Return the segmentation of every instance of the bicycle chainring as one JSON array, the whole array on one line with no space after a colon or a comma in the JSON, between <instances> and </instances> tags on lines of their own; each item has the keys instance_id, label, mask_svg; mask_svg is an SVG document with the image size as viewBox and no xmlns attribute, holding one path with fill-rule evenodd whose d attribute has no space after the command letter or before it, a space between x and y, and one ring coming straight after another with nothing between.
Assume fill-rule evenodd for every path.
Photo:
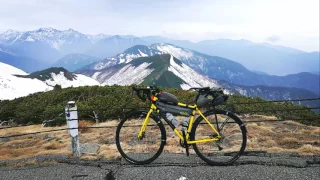
<instances>
[{"instance_id":1,"label":"bicycle chainring","mask_svg":"<svg viewBox=\"0 0 320 180\"><path fill-rule=\"evenodd\" d=\"M180 141L180 146L184 148L186 148L183 141L180 139L179 143ZM190 144L187 146L190 147L192 145Z\"/></svg>"}]
</instances>

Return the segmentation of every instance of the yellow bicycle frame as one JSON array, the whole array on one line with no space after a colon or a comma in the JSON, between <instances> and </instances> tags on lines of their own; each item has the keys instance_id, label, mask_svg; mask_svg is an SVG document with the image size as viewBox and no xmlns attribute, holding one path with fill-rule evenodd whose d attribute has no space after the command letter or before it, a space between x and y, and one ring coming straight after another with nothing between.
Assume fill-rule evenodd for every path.
<instances>
[{"instance_id":1,"label":"yellow bicycle frame","mask_svg":"<svg viewBox=\"0 0 320 180\"><path fill-rule=\"evenodd\" d=\"M191 108L196 110L193 110L192 112L192 116L191 114L189 124L186 135L187 144L191 144L209 142L220 140L221 136L220 134L216 129L210 122L202 113L198 108L197 105L187 105L182 103L178 103L178 106ZM207 138L196 140L190 141L189 138L190 133L193 125L194 117L196 113L203 117L203 118L207 123L213 130L218 136L216 137L211 138ZM148 124L149 122L149 118L152 112L157 110L157 109L156 105L152 104L151 105L150 110L149 110L138 135L138 138L141 138L145 132ZM179 138L183 141L184 141L184 138L182 134L175 128L173 130Z\"/></svg>"}]
</instances>

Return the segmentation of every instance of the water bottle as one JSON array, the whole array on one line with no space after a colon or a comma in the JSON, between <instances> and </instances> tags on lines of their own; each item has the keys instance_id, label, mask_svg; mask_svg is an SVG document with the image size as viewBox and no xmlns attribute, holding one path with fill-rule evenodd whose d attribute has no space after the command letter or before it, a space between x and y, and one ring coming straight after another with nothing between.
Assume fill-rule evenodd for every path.
<instances>
[{"instance_id":1,"label":"water bottle","mask_svg":"<svg viewBox=\"0 0 320 180\"><path fill-rule=\"evenodd\" d=\"M174 116L170 113L166 113L166 116L169 121L175 126L173 127L178 127L179 125L179 121L176 120Z\"/></svg>"},{"instance_id":2,"label":"water bottle","mask_svg":"<svg viewBox=\"0 0 320 180\"><path fill-rule=\"evenodd\" d=\"M188 117L184 117L184 121L182 123L182 129L183 131L187 130L190 118Z\"/></svg>"}]
</instances>

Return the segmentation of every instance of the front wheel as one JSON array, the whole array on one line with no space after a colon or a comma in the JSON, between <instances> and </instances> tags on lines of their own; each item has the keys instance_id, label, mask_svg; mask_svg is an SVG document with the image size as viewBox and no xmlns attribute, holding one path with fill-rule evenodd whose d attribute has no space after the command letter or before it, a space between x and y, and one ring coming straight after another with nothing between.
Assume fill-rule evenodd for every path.
<instances>
[{"instance_id":1,"label":"front wheel","mask_svg":"<svg viewBox=\"0 0 320 180\"><path fill-rule=\"evenodd\" d=\"M245 149L247 140L246 129L243 123L237 116L230 112L223 110L215 109L217 110L210 110L204 113L204 115L209 122L217 129L221 136L221 139L217 141L193 144L193 147L196 153L200 158L206 162L211 165L228 165L232 163L238 159L243 153ZM196 140L208 138L216 137L217 135L209 125L203 118L201 115L196 120L192 128L190 136L190 140Z\"/></svg>"},{"instance_id":2,"label":"front wheel","mask_svg":"<svg viewBox=\"0 0 320 180\"><path fill-rule=\"evenodd\" d=\"M136 164L146 164L150 163L156 159L162 152L166 141L166 134L164 126L159 118L155 115L151 114L149 118L150 119L147 127L145 133L142 138L137 138L143 123L147 115L148 111L136 111L128 114L119 124L116 131L116 143L118 150L122 156L124 158L131 163Z\"/></svg>"}]
</instances>

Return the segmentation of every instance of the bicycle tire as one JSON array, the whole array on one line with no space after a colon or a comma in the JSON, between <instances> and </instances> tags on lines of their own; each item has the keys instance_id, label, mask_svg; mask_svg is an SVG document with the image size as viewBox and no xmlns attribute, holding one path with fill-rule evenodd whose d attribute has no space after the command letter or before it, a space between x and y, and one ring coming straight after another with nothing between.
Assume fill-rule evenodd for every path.
<instances>
[{"instance_id":1,"label":"bicycle tire","mask_svg":"<svg viewBox=\"0 0 320 180\"><path fill-rule=\"evenodd\" d=\"M125 116L125 118L121 121L117 127L116 134L116 145L118 150L123 158L129 162L133 164L141 165L144 164L148 164L155 160L162 152L166 142L166 133L165 128L159 117L153 114L150 115L150 120L148 125L143 139L138 139L138 134L145 118L148 112L143 110L139 110L141 111L136 111L132 112ZM144 145L136 144L140 142L152 142L148 145L145 145L146 149L151 149L150 154L140 149ZM127 143L123 141L128 140L126 139L132 140ZM152 123L151 118L155 121ZM130 137L130 132L133 132ZM133 151L139 151L137 153Z\"/></svg>"},{"instance_id":2,"label":"bicycle tire","mask_svg":"<svg viewBox=\"0 0 320 180\"><path fill-rule=\"evenodd\" d=\"M204 115L214 126L219 132L222 137L220 141L209 142L205 143L199 143L193 144L194 150L199 157L203 160L210 165L216 165L218 166L229 165L236 161L243 153L245 149L247 141L247 131L245 126L243 122L234 114L230 112L225 110L216 109L214 110L210 110L204 113ZM206 138L206 136L212 136L216 135L212 129L203 118L201 115L195 121L192 128L190 135L190 140L196 140L197 136L202 137L198 139ZM218 150L209 150L210 147L216 147ZM223 117L227 117L225 121L223 121ZM204 151L208 151L206 156ZM215 118L211 118L212 114ZM218 120L218 124L216 120L216 116ZM208 135L205 133L212 133ZM227 124L229 126L226 128Z\"/></svg>"}]
</instances>

